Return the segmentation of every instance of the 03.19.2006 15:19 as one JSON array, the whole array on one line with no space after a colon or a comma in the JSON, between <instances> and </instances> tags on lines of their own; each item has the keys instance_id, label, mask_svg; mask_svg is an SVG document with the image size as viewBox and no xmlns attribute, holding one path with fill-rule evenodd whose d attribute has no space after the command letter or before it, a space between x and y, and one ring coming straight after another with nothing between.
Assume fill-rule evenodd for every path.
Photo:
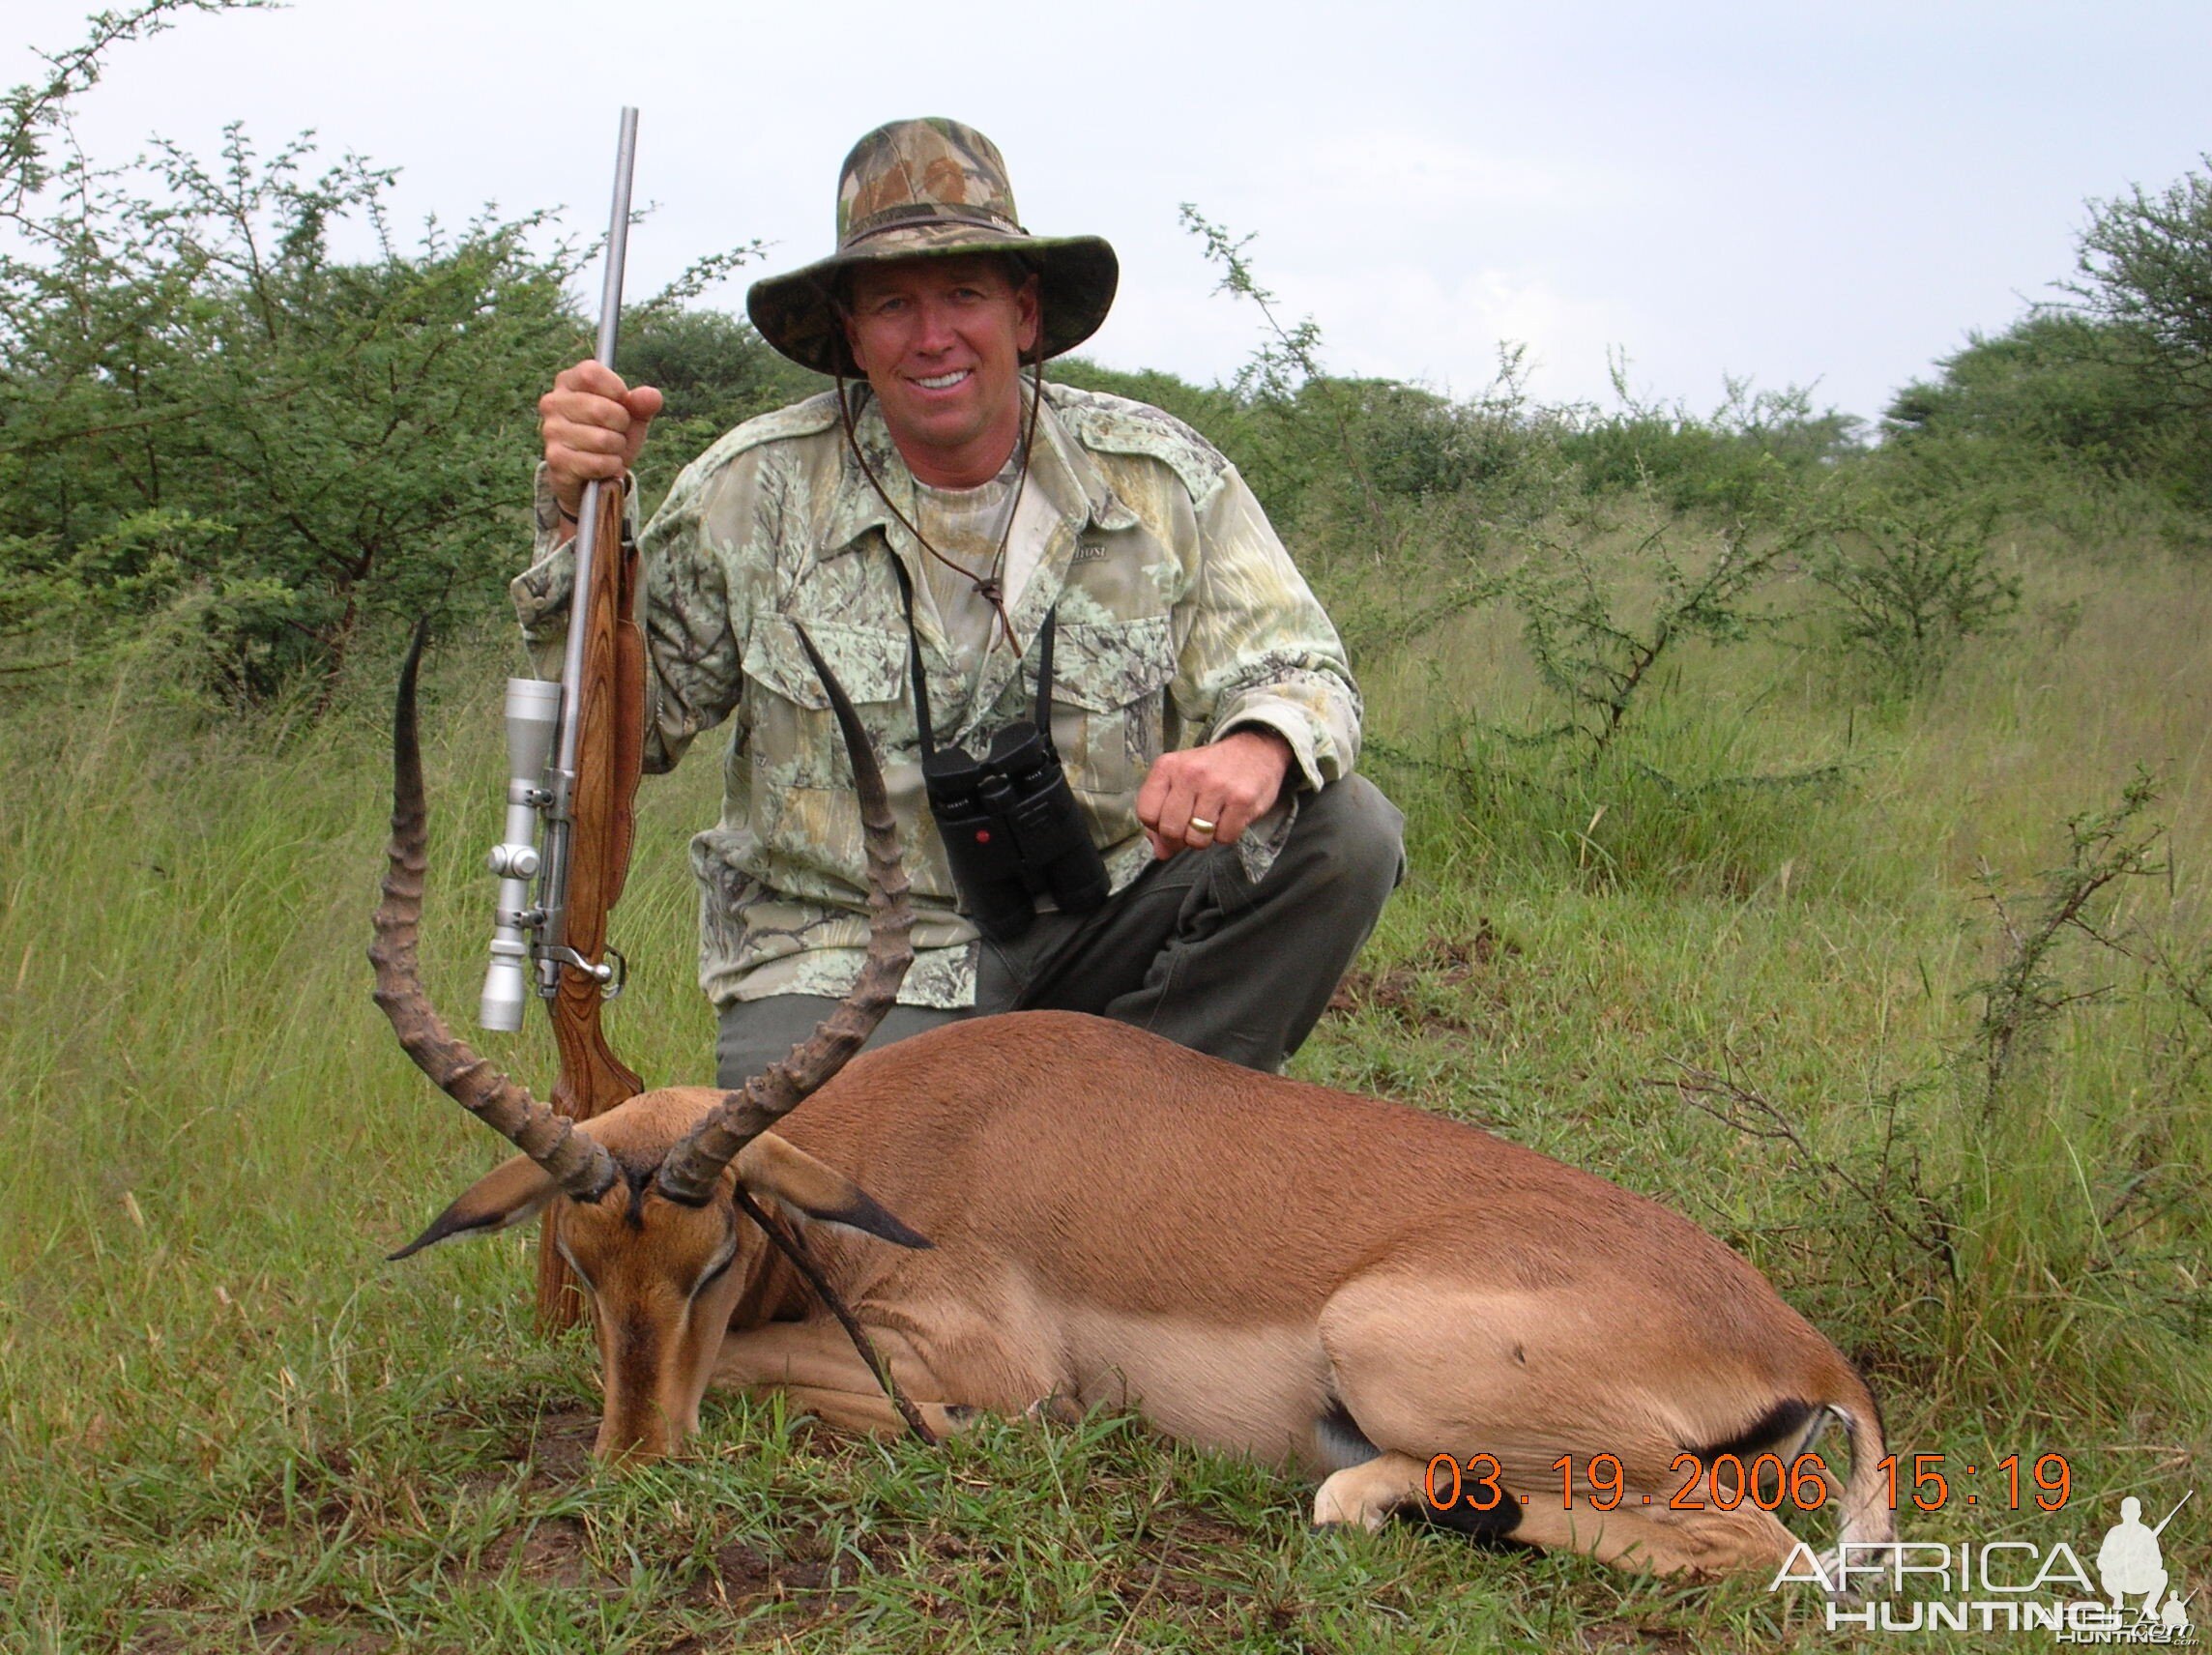
<instances>
[{"instance_id":1,"label":"03.19.2006 15:19","mask_svg":"<svg viewBox=\"0 0 2212 1655\"><path fill-rule=\"evenodd\" d=\"M1829 1499L1835 1477L1820 1455L1807 1451L1787 1464L1771 1452L1756 1456L1747 1465L1737 1454L1720 1454L1708 1462L1687 1452L1676 1457L1671 1468L1684 1479L1664 1503L1674 1510L1735 1509L1747 1500L1769 1512L1787 1504L1800 1511L1818 1511ZM1496 1457L1482 1452L1462 1463L1443 1453L1431 1458L1423 1486L1429 1506L1440 1513L1461 1505L1484 1513L1511 1498L1526 1506L1531 1496L1508 1493L1501 1482L1503 1467ZM1905 1495L1921 1512L1939 1511L1955 1498L1969 1506L1982 1503L1979 1493L1955 1488L1941 1453L1913 1454L1906 1465L1894 1453L1877 1463L1885 1477L1888 1505L1894 1512ZM1651 1505L1652 1494L1630 1495L1621 1460L1603 1452L1579 1462L1583 1504L1596 1511L1611 1511L1625 1503ZM2036 1508L2057 1511L2071 1495L2071 1466L2063 1454L2044 1453L2029 1467L2027 1490ZM2023 1457L2015 1452L1994 1463L1990 1469L2004 1476L2003 1504L2012 1511L2023 1508ZM1578 1463L1574 1455L1563 1455L1551 1466L1560 1476L1562 1510L1575 1507ZM1965 1476L1979 1476L1980 1466L1968 1462Z\"/></svg>"}]
</instances>

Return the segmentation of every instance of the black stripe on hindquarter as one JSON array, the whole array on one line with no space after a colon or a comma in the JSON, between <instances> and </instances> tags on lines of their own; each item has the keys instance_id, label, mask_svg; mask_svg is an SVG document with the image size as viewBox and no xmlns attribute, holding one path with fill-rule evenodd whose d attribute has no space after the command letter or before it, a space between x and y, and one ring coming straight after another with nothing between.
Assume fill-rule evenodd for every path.
<instances>
[{"instance_id":1,"label":"black stripe on hindquarter","mask_svg":"<svg viewBox=\"0 0 2212 1655\"><path fill-rule=\"evenodd\" d=\"M1709 1466L1716 1458L1730 1454L1747 1462L1756 1455L1800 1441L1818 1410L1815 1405L1798 1398L1784 1398L1774 1403L1761 1417L1736 1436L1703 1447L1686 1447L1683 1451L1698 1456L1701 1466Z\"/></svg>"},{"instance_id":2,"label":"black stripe on hindquarter","mask_svg":"<svg viewBox=\"0 0 2212 1655\"><path fill-rule=\"evenodd\" d=\"M1523 1519L1523 1501L1498 1481L1478 1482L1461 1475L1436 1476L1434 1485L1425 1475L1418 1495L1390 1513L1396 1521L1448 1529L1486 1549L1526 1549L1528 1544L1512 1538ZM1432 1487L1438 1495L1456 1488L1459 1496L1441 1508L1431 1498ZM1476 1501L1495 1493L1495 1502L1485 1510ZM1442 1471L1440 1455L1429 1463L1432 1473Z\"/></svg>"},{"instance_id":3,"label":"black stripe on hindquarter","mask_svg":"<svg viewBox=\"0 0 2212 1655\"><path fill-rule=\"evenodd\" d=\"M1523 1518L1520 1500L1507 1492L1489 1511L1479 1510L1470 1503L1464 1491L1461 1499L1449 1508L1440 1509L1429 1501L1425 1494L1397 1509L1391 1514L1399 1521L1448 1529L1465 1536L1470 1543L1485 1549L1527 1549L1529 1543L1512 1538Z\"/></svg>"}]
</instances>

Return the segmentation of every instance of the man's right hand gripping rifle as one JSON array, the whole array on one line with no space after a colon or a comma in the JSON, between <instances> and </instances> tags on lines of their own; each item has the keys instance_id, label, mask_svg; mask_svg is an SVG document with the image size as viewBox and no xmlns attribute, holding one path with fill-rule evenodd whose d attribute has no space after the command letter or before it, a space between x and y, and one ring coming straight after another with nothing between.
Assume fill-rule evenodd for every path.
<instances>
[{"instance_id":1,"label":"man's right hand gripping rifle","mask_svg":"<svg viewBox=\"0 0 2212 1655\"><path fill-rule=\"evenodd\" d=\"M661 412L665 398L652 387L628 388L620 376L595 360L588 360L564 370L538 404L544 458L561 518L558 539L572 537L585 484L594 479L617 483L633 465L645 442L650 422Z\"/></svg>"}]
</instances>

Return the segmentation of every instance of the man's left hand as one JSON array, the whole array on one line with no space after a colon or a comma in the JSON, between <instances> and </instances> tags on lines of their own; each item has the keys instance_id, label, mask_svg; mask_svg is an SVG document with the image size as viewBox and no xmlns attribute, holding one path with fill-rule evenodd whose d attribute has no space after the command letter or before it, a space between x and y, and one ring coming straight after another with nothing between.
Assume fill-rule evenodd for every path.
<instances>
[{"instance_id":1,"label":"man's left hand","mask_svg":"<svg viewBox=\"0 0 2212 1655\"><path fill-rule=\"evenodd\" d=\"M1137 795L1136 811L1159 860L1183 852L1235 842L1250 824L1267 812L1276 802L1295 756L1287 740L1271 729L1241 728L1208 745L1165 754L1153 766Z\"/></svg>"}]
</instances>

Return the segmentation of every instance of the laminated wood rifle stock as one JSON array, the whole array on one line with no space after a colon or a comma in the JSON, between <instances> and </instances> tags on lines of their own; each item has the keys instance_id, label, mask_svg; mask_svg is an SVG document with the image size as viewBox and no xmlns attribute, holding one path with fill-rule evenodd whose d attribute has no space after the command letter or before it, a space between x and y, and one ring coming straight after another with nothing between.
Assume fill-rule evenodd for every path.
<instances>
[{"instance_id":1,"label":"laminated wood rifle stock","mask_svg":"<svg viewBox=\"0 0 2212 1655\"><path fill-rule=\"evenodd\" d=\"M567 945L589 961L607 958L608 913L621 896L633 847L635 795L641 771L645 711L643 632L635 618L637 553L623 532L624 497L620 487L598 490L597 542L589 591L582 594L581 679L575 697L579 719L568 869ZM603 987L597 978L568 963L561 965L558 994L548 1002L560 1061L552 1107L578 1120L600 1114L642 1089L640 1077L613 1053L602 1029ZM581 1291L553 1244L552 1227L542 1225L536 1293L538 1323L547 1332L572 1325L585 1309Z\"/></svg>"}]
</instances>

